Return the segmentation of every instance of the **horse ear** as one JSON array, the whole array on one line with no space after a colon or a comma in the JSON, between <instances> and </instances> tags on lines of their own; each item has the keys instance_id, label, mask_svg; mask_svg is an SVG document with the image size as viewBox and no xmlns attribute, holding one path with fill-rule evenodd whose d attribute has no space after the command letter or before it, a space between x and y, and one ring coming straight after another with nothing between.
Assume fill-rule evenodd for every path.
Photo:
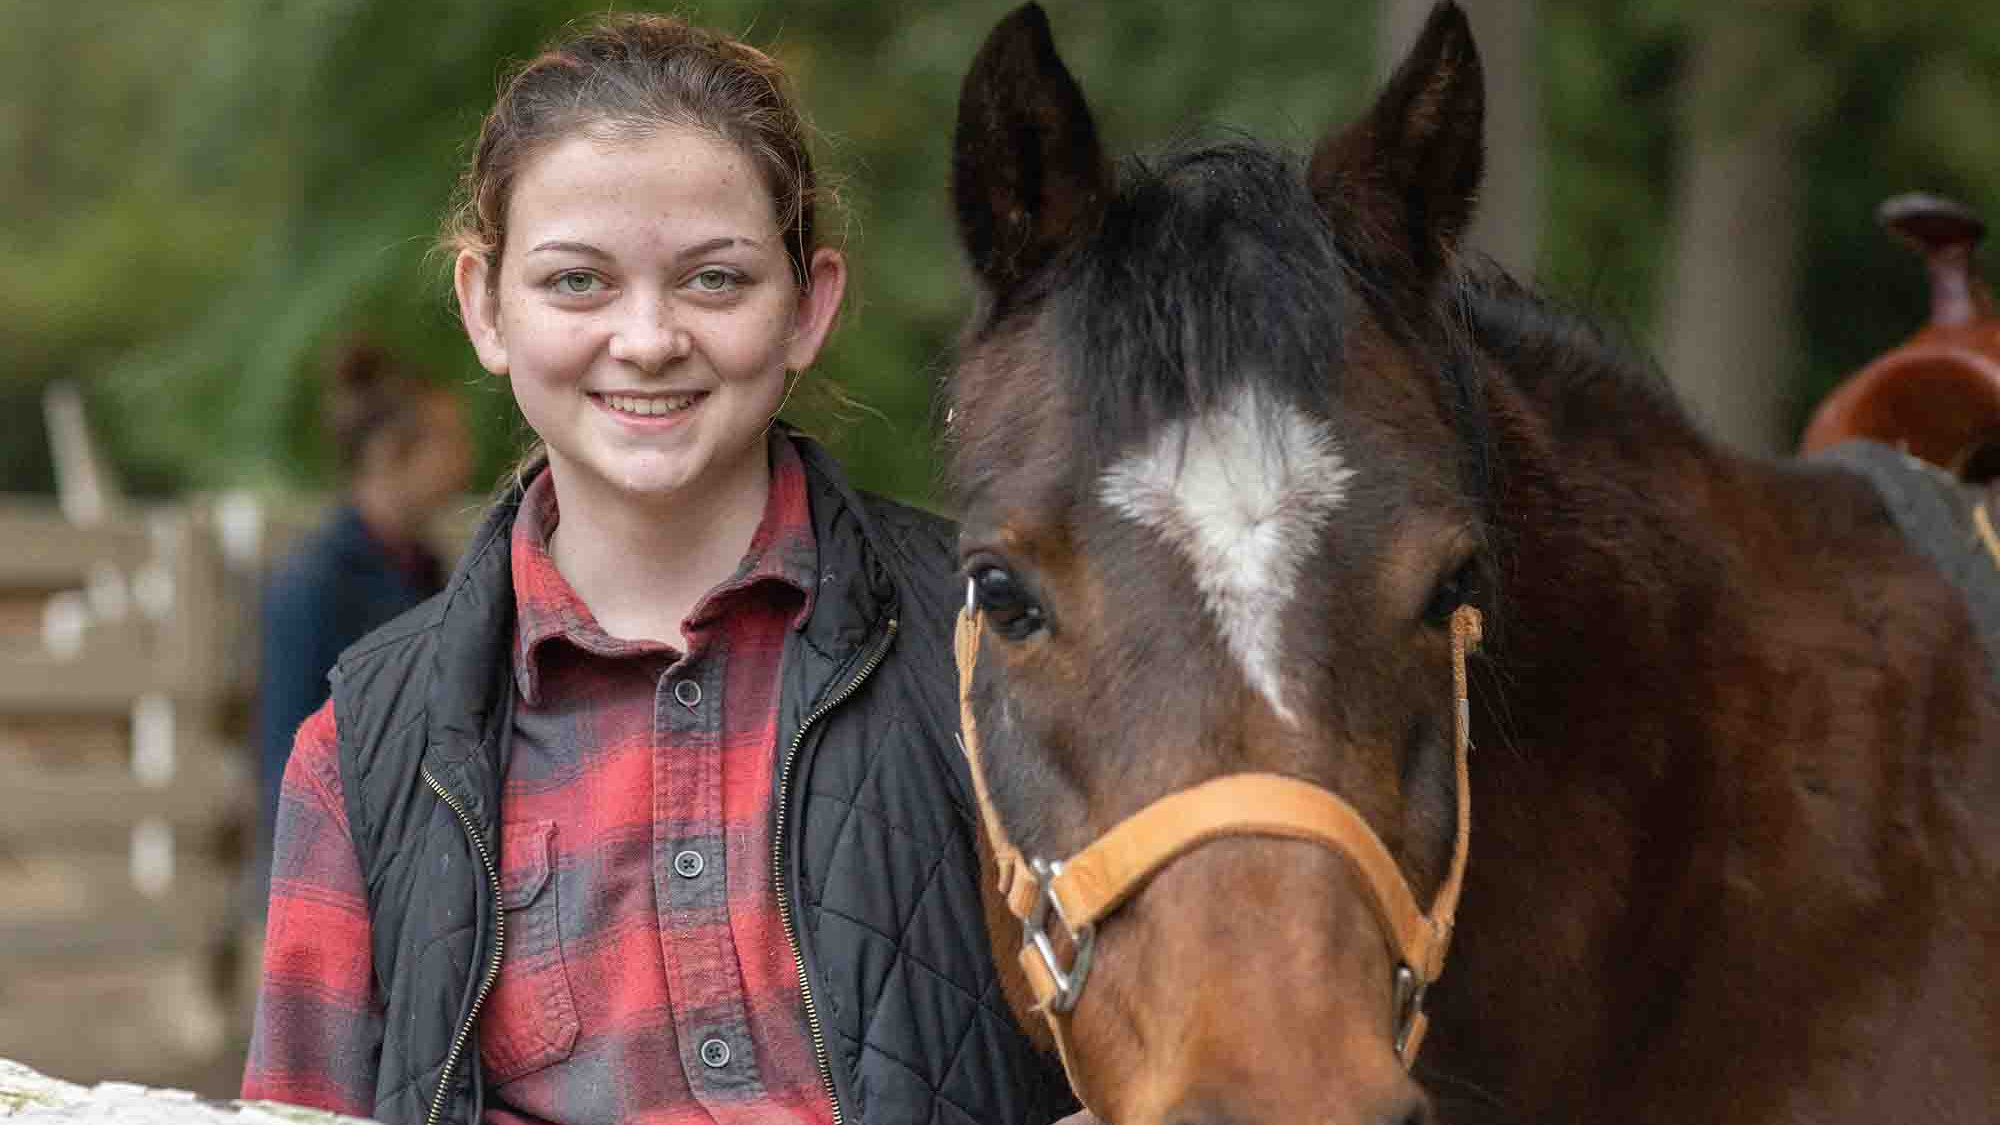
<instances>
[{"instance_id":1,"label":"horse ear","mask_svg":"<svg viewBox=\"0 0 2000 1125\"><path fill-rule=\"evenodd\" d=\"M1057 54L1046 16L1038 4L1028 3L997 25L976 57L962 87L954 145L953 184L961 238L975 270L990 292L1005 294L1051 260L1101 212L1111 184L1111 173L1082 93Z\"/></svg>"},{"instance_id":2,"label":"horse ear","mask_svg":"<svg viewBox=\"0 0 2000 1125\"><path fill-rule=\"evenodd\" d=\"M1354 238L1361 253L1389 253L1388 267L1405 262L1426 285L1450 258L1471 218L1483 167L1483 74L1467 17L1453 0L1442 0L1433 10L1414 47L1389 80L1368 114L1347 128L1329 133L1316 148L1308 172L1310 189L1331 222Z\"/></svg>"}]
</instances>

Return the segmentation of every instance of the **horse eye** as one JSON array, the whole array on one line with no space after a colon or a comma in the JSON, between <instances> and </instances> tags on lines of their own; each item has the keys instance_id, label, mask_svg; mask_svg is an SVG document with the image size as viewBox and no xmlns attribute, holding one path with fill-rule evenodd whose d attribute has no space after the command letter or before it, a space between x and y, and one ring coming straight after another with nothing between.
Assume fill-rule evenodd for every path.
<instances>
[{"instance_id":1,"label":"horse eye","mask_svg":"<svg viewBox=\"0 0 2000 1125\"><path fill-rule=\"evenodd\" d=\"M1469 560L1435 587L1423 611L1424 623L1432 627L1443 628L1448 624L1453 613L1471 599L1473 583L1473 565Z\"/></svg>"},{"instance_id":2,"label":"horse eye","mask_svg":"<svg viewBox=\"0 0 2000 1125\"><path fill-rule=\"evenodd\" d=\"M1042 628L1044 621L1043 610L1015 575L1003 567L988 564L973 571L970 577L972 602L1000 634L1010 640L1022 640Z\"/></svg>"}]
</instances>

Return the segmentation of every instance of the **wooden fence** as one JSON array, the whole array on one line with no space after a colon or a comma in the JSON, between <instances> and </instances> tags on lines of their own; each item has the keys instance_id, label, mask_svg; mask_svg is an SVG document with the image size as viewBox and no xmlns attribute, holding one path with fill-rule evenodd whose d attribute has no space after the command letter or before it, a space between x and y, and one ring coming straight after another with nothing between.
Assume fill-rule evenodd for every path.
<instances>
[{"instance_id":1,"label":"wooden fence","mask_svg":"<svg viewBox=\"0 0 2000 1125\"><path fill-rule=\"evenodd\" d=\"M50 503L0 499L0 1055L73 1080L124 1079L226 1092L247 1036L260 935L246 876L254 846L255 764L246 742L256 646L255 597L270 537L257 504L228 497L109 517L94 527L73 526Z\"/></svg>"},{"instance_id":2,"label":"wooden fence","mask_svg":"<svg viewBox=\"0 0 2000 1125\"><path fill-rule=\"evenodd\" d=\"M268 564L325 511L319 502L274 506L234 494L137 511L128 506L93 512L84 527L46 500L0 497L0 1054L70 1081L122 1080L190 1087L208 1096L233 1094L249 1032L261 946L260 882L252 879L257 791L249 718L256 677L257 597ZM436 530L435 547L453 558L478 520L480 503L468 497Z\"/></svg>"},{"instance_id":3,"label":"wooden fence","mask_svg":"<svg viewBox=\"0 0 2000 1125\"><path fill-rule=\"evenodd\" d=\"M257 599L269 563L325 514L325 502L266 503L238 493L140 509L102 488L66 488L63 502L0 495L0 1055L71 1081L119 1080L190 1088L209 1097L234 1094L250 1029L262 941L261 880L253 879L257 789L249 722L258 653ZM468 496L435 528L434 548L454 559L478 522L482 502Z\"/></svg>"}]
</instances>

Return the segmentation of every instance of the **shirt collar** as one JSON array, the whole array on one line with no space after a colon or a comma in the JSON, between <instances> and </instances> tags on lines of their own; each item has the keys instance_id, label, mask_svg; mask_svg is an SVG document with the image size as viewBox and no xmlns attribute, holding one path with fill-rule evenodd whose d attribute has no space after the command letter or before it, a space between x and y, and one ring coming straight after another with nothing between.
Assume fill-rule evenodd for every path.
<instances>
[{"instance_id":1,"label":"shirt collar","mask_svg":"<svg viewBox=\"0 0 2000 1125\"><path fill-rule=\"evenodd\" d=\"M538 704L543 643L559 640L586 652L611 657L678 651L680 645L616 639L603 631L590 610L558 570L548 549L561 515L550 473L544 470L530 482L522 497L511 534L511 566L517 611L514 662L517 689L526 704ZM798 605L789 622L794 629L802 628L811 615L817 586L818 561L803 463L793 443L775 429L770 437L771 480L763 516L735 573L705 594L682 624L691 633L726 617L732 606L757 595L795 597Z\"/></svg>"}]
</instances>

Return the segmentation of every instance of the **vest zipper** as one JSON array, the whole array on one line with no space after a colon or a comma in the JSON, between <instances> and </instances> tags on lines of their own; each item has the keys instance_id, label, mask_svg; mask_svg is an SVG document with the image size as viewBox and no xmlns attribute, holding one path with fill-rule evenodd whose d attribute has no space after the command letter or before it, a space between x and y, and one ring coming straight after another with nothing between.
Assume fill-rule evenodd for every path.
<instances>
[{"instance_id":1,"label":"vest zipper","mask_svg":"<svg viewBox=\"0 0 2000 1125\"><path fill-rule=\"evenodd\" d=\"M812 996L803 954L797 935L784 876L784 845L788 804L788 792L794 766L806 733L820 719L851 696L882 662L898 630L898 620L890 617L884 635L856 675L838 693L811 712L801 724L787 750L780 774L774 830L772 870L781 922L794 959L812 1043L823 1086L831 1107L833 1125L842 1125L844 1117L835 1092L823 1028Z\"/></svg>"},{"instance_id":2,"label":"vest zipper","mask_svg":"<svg viewBox=\"0 0 2000 1125\"><path fill-rule=\"evenodd\" d=\"M456 815L474 846L487 875L493 895L494 938L492 954L468 1014L455 1033L425 1124L438 1125L453 1077L484 1002L495 984L500 969L504 942L504 914L499 873L486 844L463 805L434 778L426 765L420 771L423 780Z\"/></svg>"}]
</instances>

